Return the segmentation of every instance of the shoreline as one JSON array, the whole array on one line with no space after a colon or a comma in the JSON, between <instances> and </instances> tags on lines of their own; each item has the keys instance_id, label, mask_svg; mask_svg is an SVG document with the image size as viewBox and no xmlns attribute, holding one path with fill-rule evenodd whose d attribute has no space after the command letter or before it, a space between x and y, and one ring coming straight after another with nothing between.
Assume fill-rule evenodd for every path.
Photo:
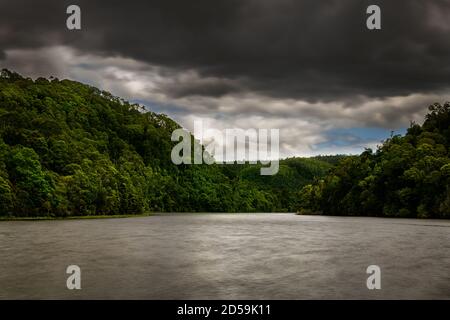
<instances>
[{"instance_id":1,"label":"shoreline","mask_svg":"<svg viewBox=\"0 0 450 320\"><path fill-rule=\"evenodd\" d=\"M18 217L14 216L8 217L4 216L0 216L0 222L5 221L41 221L64 220L73 220L96 219L115 219L148 217L153 216L165 216L188 215L218 214L225 214L229 215L236 214L291 214L295 215L295 212L147 212L147 213L132 215L134 214L122 215L99 215L77 216L57 217L47 216L25 217Z\"/></svg>"},{"instance_id":2,"label":"shoreline","mask_svg":"<svg viewBox=\"0 0 450 320\"><path fill-rule=\"evenodd\" d=\"M72 216L63 217L41 216L32 217L0 216L0 222L7 221L46 221L69 220L80 220L103 219L114 219L135 218L139 218L155 216L168 216L191 215L198 215L221 214L231 215L242 214L290 214L298 216L325 217L359 218L384 218L397 220L420 220L449 221L450 219L440 218L425 218L403 217L366 216L327 215L312 213L307 214L295 212L147 212L141 214L105 215Z\"/></svg>"},{"instance_id":3,"label":"shoreline","mask_svg":"<svg viewBox=\"0 0 450 320\"><path fill-rule=\"evenodd\" d=\"M105 219L118 218L116 219L125 218L142 217L146 217L154 215L158 215L158 213L144 213L146 214L126 215L99 215L77 216L57 217L47 216L25 217L21 217L11 216L13 217L0 216L0 222L3 221L38 221L61 220L73 220L96 219Z\"/></svg>"}]
</instances>

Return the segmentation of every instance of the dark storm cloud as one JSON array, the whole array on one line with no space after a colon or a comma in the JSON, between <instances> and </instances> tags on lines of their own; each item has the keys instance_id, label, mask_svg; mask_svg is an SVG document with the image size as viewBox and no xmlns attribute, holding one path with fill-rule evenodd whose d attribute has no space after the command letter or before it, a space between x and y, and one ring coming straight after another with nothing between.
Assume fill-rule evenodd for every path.
<instances>
[{"instance_id":1,"label":"dark storm cloud","mask_svg":"<svg viewBox=\"0 0 450 320\"><path fill-rule=\"evenodd\" d=\"M99 1L65 1L43 0L36 2L20 0L12 1L0 0L0 51L13 48L25 48L63 44L74 47L85 53L90 52L107 56L118 55L177 70L195 70L200 77L217 79L211 83L193 82L170 88L174 97L193 95L218 96L236 91L247 90L274 97L303 99L310 101L323 100L327 101L349 99L353 96L385 97L420 92L433 92L450 87L450 2L443 0L400 0L396 1L326 0L223 0ZM65 8L70 4L79 4L82 10L82 31L68 31L65 27ZM366 29L366 7L371 4L378 4L382 9L382 31L370 31Z\"/></svg>"},{"instance_id":2,"label":"dark storm cloud","mask_svg":"<svg viewBox=\"0 0 450 320\"><path fill-rule=\"evenodd\" d=\"M221 79L215 79L208 78L200 80L191 82L186 81L178 83L176 82L163 86L162 91L169 93L171 97L178 98L186 96L203 96L220 97L230 93L237 93L245 89L240 86L232 81L228 81Z\"/></svg>"}]
</instances>

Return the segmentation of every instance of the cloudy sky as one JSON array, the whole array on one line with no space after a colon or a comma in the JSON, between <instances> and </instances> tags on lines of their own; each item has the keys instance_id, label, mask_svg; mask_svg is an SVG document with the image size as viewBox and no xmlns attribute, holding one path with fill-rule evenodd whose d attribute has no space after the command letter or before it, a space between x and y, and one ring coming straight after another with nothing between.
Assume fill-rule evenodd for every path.
<instances>
[{"instance_id":1,"label":"cloudy sky","mask_svg":"<svg viewBox=\"0 0 450 320\"><path fill-rule=\"evenodd\" d=\"M370 0L149 0L145 1L39 0L0 0L0 65L29 77L53 76L75 80L93 85L119 96L144 105L150 110L167 114L192 131L194 119L204 119L211 128L280 128L280 151L282 156L346 153L358 153L366 147L375 147L392 132L403 133L411 121L421 122L429 103L450 101L450 0ZM82 15L82 30L71 31L66 28L66 8L71 4L80 5ZM366 29L366 8L372 4L380 5L382 14L382 29L374 31Z\"/></svg>"}]
</instances>

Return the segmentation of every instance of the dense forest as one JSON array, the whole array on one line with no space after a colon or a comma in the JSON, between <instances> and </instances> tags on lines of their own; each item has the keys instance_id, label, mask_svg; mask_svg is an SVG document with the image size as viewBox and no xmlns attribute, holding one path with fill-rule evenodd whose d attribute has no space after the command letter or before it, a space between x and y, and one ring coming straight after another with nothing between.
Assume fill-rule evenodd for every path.
<instances>
[{"instance_id":1,"label":"dense forest","mask_svg":"<svg viewBox=\"0 0 450 320\"><path fill-rule=\"evenodd\" d=\"M289 158L280 161L280 170L275 176L260 176L260 165L239 164L191 165L174 165L170 158L171 150L175 143L170 140L172 131L181 127L167 116L151 112L139 105L130 103L94 87L68 80L38 78L34 80L3 69L0 75L0 216L64 216L135 214L146 212L254 212L297 211L301 213L432 218L450 218L450 103L431 105L422 125L412 123L405 136L396 135L389 138L375 151L368 149L358 156L322 156L311 158Z\"/></svg>"},{"instance_id":2,"label":"dense forest","mask_svg":"<svg viewBox=\"0 0 450 320\"><path fill-rule=\"evenodd\" d=\"M281 161L279 173L274 176L260 176L258 165L173 165L170 158L172 146L171 132L180 126L166 116L148 111L136 104L132 104L96 88L73 81L41 78L33 80L7 70L2 70L0 76L0 216L67 216L121 214L139 214L145 212L246 212L293 211L300 207L299 191L302 187L325 175L342 156L305 159L293 158Z\"/></svg>"},{"instance_id":3,"label":"dense forest","mask_svg":"<svg viewBox=\"0 0 450 320\"><path fill-rule=\"evenodd\" d=\"M389 138L374 152L368 149L359 156L346 157L323 178L319 178L312 184L305 186L300 193L301 213L318 213L334 215L355 215L432 218L450 218L450 103L443 104L434 104L430 106L423 125L412 123L405 136L396 135Z\"/></svg>"}]
</instances>

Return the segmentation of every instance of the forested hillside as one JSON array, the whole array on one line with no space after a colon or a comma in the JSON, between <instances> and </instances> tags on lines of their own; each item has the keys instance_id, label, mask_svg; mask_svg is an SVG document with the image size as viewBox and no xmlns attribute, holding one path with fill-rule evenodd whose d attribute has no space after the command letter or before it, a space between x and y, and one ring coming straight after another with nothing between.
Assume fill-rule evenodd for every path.
<instances>
[{"instance_id":1,"label":"forested hillside","mask_svg":"<svg viewBox=\"0 0 450 320\"><path fill-rule=\"evenodd\" d=\"M412 123L405 136L394 136L386 140L380 148L374 152L368 149L359 156L345 157L324 179L320 178L314 183L303 188L300 195L300 212L307 213L320 213L334 215L359 215L434 218L450 218L450 102L443 105L437 104L431 105L422 126Z\"/></svg>"},{"instance_id":2,"label":"forested hillside","mask_svg":"<svg viewBox=\"0 0 450 320\"><path fill-rule=\"evenodd\" d=\"M282 161L279 174L272 176L259 176L259 166L241 165L189 165L177 166L171 163L170 155L173 144L170 139L172 131L180 126L165 115L146 112L138 105L129 103L96 88L73 81L39 78L34 81L4 69L0 76L0 216L66 216L116 214L137 214L148 211L155 212L175 211L180 212L202 211L223 212L288 211L299 207L298 192L303 186L324 175L332 166L328 160L295 158Z\"/></svg>"}]
</instances>

